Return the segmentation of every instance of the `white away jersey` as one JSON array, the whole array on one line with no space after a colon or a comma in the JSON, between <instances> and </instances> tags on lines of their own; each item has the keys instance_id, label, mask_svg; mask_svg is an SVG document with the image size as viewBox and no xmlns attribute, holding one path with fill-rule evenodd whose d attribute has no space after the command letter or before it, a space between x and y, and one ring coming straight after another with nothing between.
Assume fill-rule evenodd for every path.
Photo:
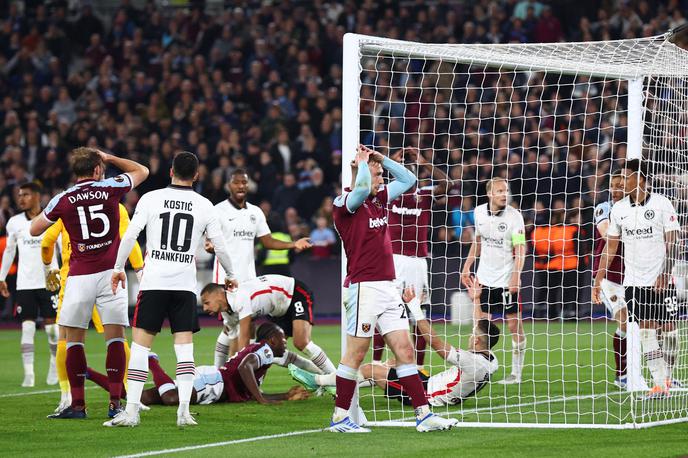
<instances>
[{"instance_id":1,"label":"white away jersey","mask_svg":"<svg viewBox=\"0 0 688 458\"><path fill-rule=\"evenodd\" d=\"M475 208L475 235L481 238L480 260L476 275L481 284L491 287L508 287L514 263L513 246L525 245L525 230L523 217L517 210L510 206L495 214L489 212L487 203Z\"/></svg>"},{"instance_id":2,"label":"white away jersey","mask_svg":"<svg viewBox=\"0 0 688 458\"><path fill-rule=\"evenodd\" d=\"M188 187L171 185L166 188L148 192L139 201L129 227L138 233L146 227L146 252L144 260L144 267L140 290L171 290L196 292L196 265L195 254L205 234L212 239L221 239L221 227L211 202Z\"/></svg>"},{"instance_id":3,"label":"white away jersey","mask_svg":"<svg viewBox=\"0 0 688 458\"><path fill-rule=\"evenodd\" d=\"M193 386L197 394L197 403L201 405L213 404L220 400L224 389L224 382L219 369L214 366L198 366L195 370L195 375L193 383Z\"/></svg>"},{"instance_id":4,"label":"white away jersey","mask_svg":"<svg viewBox=\"0 0 688 458\"><path fill-rule=\"evenodd\" d=\"M247 202L245 208L237 208L227 199L214 206L221 224L226 246L232 258L236 279L240 282L256 277L255 266L254 239L271 233L270 229L267 224L265 216L260 208ZM213 271L213 282L222 284L226 275L216 256Z\"/></svg>"},{"instance_id":5,"label":"white away jersey","mask_svg":"<svg viewBox=\"0 0 688 458\"><path fill-rule=\"evenodd\" d=\"M624 286L653 286L658 276L663 270L666 256L665 233L680 230L680 226L675 209L669 199L660 194L652 193L646 197L645 203L638 205L632 202L628 196L615 204L611 209L610 222L607 234L611 236L619 236L624 245Z\"/></svg>"},{"instance_id":6,"label":"white away jersey","mask_svg":"<svg viewBox=\"0 0 688 458\"><path fill-rule=\"evenodd\" d=\"M488 354L478 353L457 349L458 357L458 366L454 366L440 373L429 378L427 384L428 403L433 406L455 405L475 394L483 388L489 381L491 376L498 368L498 362L496 357L492 352Z\"/></svg>"},{"instance_id":7,"label":"white away jersey","mask_svg":"<svg viewBox=\"0 0 688 458\"><path fill-rule=\"evenodd\" d=\"M269 274L239 283L239 286L236 291L226 293L228 302L231 312L222 312L224 324L228 327L230 338L236 338L238 334L238 321L248 316L256 317L263 316L282 317L287 311L291 303L295 282L294 278L280 275Z\"/></svg>"},{"instance_id":8,"label":"white away jersey","mask_svg":"<svg viewBox=\"0 0 688 458\"><path fill-rule=\"evenodd\" d=\"M42 289L46 288L45 281L45 276L41 254L41 244L42 236L32 237L29 232L31 221L23 211L9 219L6 226L7 236L7 241L1 269L0 270L0 279L4 280L14 260L17 248L19 253L16 289L19 290Z\"/></svg>"}]
</instances>

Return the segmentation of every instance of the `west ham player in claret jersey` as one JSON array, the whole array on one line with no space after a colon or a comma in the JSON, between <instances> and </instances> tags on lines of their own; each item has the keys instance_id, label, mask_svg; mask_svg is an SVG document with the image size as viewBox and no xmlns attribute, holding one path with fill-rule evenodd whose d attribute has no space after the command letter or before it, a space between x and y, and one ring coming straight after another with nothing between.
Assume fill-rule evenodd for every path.
<instances>
[{"instance_id":1,"label":"west ham player in claret jersey","mask_svg":"<svg viewBox=\"0 0 688 458\"><path fill-rule=\"evenodd\" d=\"M149 172L146 167L130 160L116 157L94 148L80 147L71 152L72 171L77 178L76 184L52 199L41 215L32 220L30 231L32 236L40 235L60 218L69 235L73 250L70 259L70 274L67 280L58 325L66 327L67 349L66 364L72 399L71 406L50 418L77 419L86 417L84 393L84 382L87 365L84 347L85 334L90 322L94 303L102 320L107 347L106 367L111 389L108 416L115 416L120 409L119 402L126 364L124 327L128 326L128 299L126 289L113 294L110 285L110 279L120 241L119 234L119 201L128 192L147 178ZM108 164L125 172L109 179L104 179L105 168Z\"/></svg>"},{"instance_id":2,"label":"west ham player in claret jersey","mask_svg":"<svg viewBox=\"0 0 688 458\"><path fill-rule=\"evenodd\" d=\"M668 397L672 382L672 374L666 358L674 358L678 351L678 331L674 325L678 315L676 291L671 279L673 264L678 254L676 243L680 226L675 209L667 197L650 191L647 184L647 166L640 159L627 160L623 170L625 197L613 206L610 215L605 248L602 254L592 293L594 302L600 303L602 298L602 280L606 277L613 255L618 252L619 242L623 242L625 300L628 308L629 319L639 324L641 348L655 386L646 394L646 399L659 399ZM663 347L659 346L658 331L661 327L663 331Z\"/></svg>"},{"instance_id":3,"label":"west ham player in claret jersey","mask_svg":"<svg viewBox=\"0 0 688 458\"><path fill-rule=\"evenodd\" d=\"M219 368L212 366L200 366L196 368L190 400L191 404L204 405L227 402L233 403L244 402L254 399L261 404L277 404L283 401L291 401L307 399L310 394L300 386L294 386L288 392L270 394L262 392L260 387L275 358L281 356L286 350L286 342L284 333L275 323L264 323L257 329L256 342L245 347L241 351ZM144 390L140 399L143 405L165 405L172 406L179 405L180 399L179 390L174 381L160 366L157 356L151 352L149 356L149 365L155 387ZM89 379L108 390L107 377L89 368Z\"/></svg>"},{"instance_id":4,"label":"west ham player in claret jersey","mask_svg":"<svg viewBox=\"0 0 688 458\"><path fill-rule=\"evenodd\" d=\"M446 174L429 162L414 148L404 148L389 156L397 162L404 161L408 169L417 163L419 167L429 167L432 171L433 178L439 181L437 185L409 190L390 203L388 222L392 246L397 286L400 291L407 287L413 287L419 297L419 307L409 308L409 320L414 327L414 344L416 355L416 362L419 368L423 367L427 342L418 328L418 321L427 319L426 315L429 311L430 296L428 278L428 234L431 225L433 198L446 194L448 181ZM373 342L373 360L378 362L381 358L384 347L382 336L376 331Z\"/></svg>"},{"instance_id":5,"label":"west ham player in claret jersey","mask_svg":"<svg viewBox=\"0 0 688 458\"><path fill-rule=\"evenodd\" d=\"M625 291L623 285L623 270L622 249L621 242L611 261L606 276L601 282L601 299L613 318L617 323L617 328L613 337L614 352L616 369L614 384L625 390L627 381L626 367L627 353L626 339L627 323L627 309L625 299ZM611 173L609 192L610 200L597 205L594 210L595 234L595 242L593 264L593 278L597 274L601 256L605 246L610 213L613 205L624 198L624 180L621 170L617 170Z\"/></svg>"},{"instance_id":6,"label":"west ham player in claret jersey","mask_svg":"<svg viewBox=\"0 0 688 458\"><path fill-rule=\"evenodd\" d=\"M330 428L334 432L370 432L350 419L349 411L356 387L358 370L370 346L371 339L377 326L397 359L396 369L400 383L411 396L417 419L417 430L422 431L449 429L458 421L435 416L429 408L414 359L405 307L394 282L395 278L391 241L388 229L388 204L416 184L415 176L398 163L360 144L353 165L352 188L347 188L334 201L334 216L335 226L341 237L347 258L347 274L344 284L344 305L346 309L347 334L346 351L336 372L336 404ZM389 171L395 179L385 187L383 177L383 169Z\"/></svg>"},{"instance_id":7,"label":"west ham player in claret jersey","mask_svg":"<svg viewBox=\"0 0 688 458\"><path fill-rule=\"evenodd\" d=\"M124 268L125 262L140 232L146 227L146 253L141 284L133 320L133 339L128 369L128 400L126 408L103 426L136 426L139 422L139 409L141 396L148 372L148 358L155 336L160 332L163 322L167 317L172 331L177 362L176 379L179 391L178 426L197 425L189 410L189 406L195 371L193 348L193 333L199 330L196 308L196 263L195 254L205 234L215 246L215 251L226 272L226 286L231 289L236 287L231 261L225 247L220 223L211 202L193 190L192 185L198 177L199 161L191 152L180 152L174 158L170 174L172 181L168 187L147 193L139 200L133 217L121 243L111 280L113 293L126 279Z\"/></svg>"},{"instance_id":8,"label":"west ham player in claret jersey","mask_svg":"<svg viewBox=\"0 0 688 458\"><path fill-rule=\"evenodd\" d=\"M488 202L475 208L475 236L461 274L461 281L467 288L477 303L474 315L475 321L482 319L492 319L492 314L497 313L502 314L510 331L512 339L512 366L510 375L497 383L504 384L517 384L521 382L526 348L526 338L523 327L520 305L518 298L526 250L524 220L519 211L508 205L508 185L504 178L496 177L489 180L486 187ZM477 258L480 259L476 275L472 275L471 270Z\"/></svg>"},{"instance_id":9,"label":"west ham player in claret jersey","mask_svg":"<svg viewBox=\"0 0 688 458\"><path fill-rule=\"evenodd\" d=\"M261 209L247 201L249 181L247 170L239 168L232 172L228 186L231 195L225 200L214 206L221 221L225 243L232 255L236 278L239 283L256 278L255 263L255 239L259 240L264 247L269 250L280 250L293 249L298 252L312 247L307 237L293 242L286 242L273 238L265 216ZM235 338L230 337L231 332L226 322L218 337L215 350L215 367L221 367L227 360L228 356L233 354L240 349ZM216 257L213 273L213 281L219 284L223 283L224 271ZM213 252L212 243L206 242L205 248L209 252Z\"/></svg>"},{"instance_id":10,"label":"west ham player in claret jersey","mask_svg":"<svg viewBox=\"0 0 688 458\"><path fill-rule=\"evenodd\" d=\"M46 289L46 281L43 267L38 262L41 256L40 245L41 237L33 237L28 233L32 219L41 213L40 200L41 186L32 182L23 184L19 188L18 203L22 212L9 219L6 226L7 234L7 244L2 256L2 265L0 269L0 294L6 298L10 295L5 281L18 249L19 257L15 303L15 314L22 322L21 349L24 371L23 387L33 387L35 383L34 364L34 340L36 329L36 318L40 315L43 319L51 354L48 376L46 382L50 386L57 383L56 356L58 331L55 322L57 296Z\"/></svg>"}]
</instances>

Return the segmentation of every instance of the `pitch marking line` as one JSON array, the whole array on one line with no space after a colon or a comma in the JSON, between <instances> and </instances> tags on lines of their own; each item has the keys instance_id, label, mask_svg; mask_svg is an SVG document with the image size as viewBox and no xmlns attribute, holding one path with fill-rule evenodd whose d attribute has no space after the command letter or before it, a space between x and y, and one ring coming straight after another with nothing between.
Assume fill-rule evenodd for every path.
<instances>
[{"instance_id":1,"label":"pitch marking line","mask_svg":"<svg viewBox=\"0 0 688 458\"><path fill-rule=\"evenodd\" d=\"M227 441L190 446L144 452L128 455L115 456L114 458L134 458L158 455L190 451L208 448L219 447L236 444L253 442L263 440L267 440L315 433L325 431L322 429L315 429L311 430L307 430L276 434L272 435L267 435Z\"/></svg>"},{"instance_id":2,"label":"pitch marking line","mask_svg":"<svg viewBox=\"0 0 688 458\"><path fill-rule=\"evenodd\" d=\"M4 394L0 394L0 398L22 397L25 396L36 395L47 394L58 393L62 392L58 389L52 389L48 390L34 391L28 392L24 392ZM97 387L89 386L84 389L92 389Z\"/></svg>"}]
</instances>

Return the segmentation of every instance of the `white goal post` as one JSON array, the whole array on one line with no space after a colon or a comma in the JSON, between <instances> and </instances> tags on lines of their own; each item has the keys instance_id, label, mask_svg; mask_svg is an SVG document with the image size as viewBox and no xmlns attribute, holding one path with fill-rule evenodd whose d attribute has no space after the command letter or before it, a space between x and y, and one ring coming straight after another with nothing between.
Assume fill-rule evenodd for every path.
<instances>
[{"instance_id":1,"label":"white goal post","mask_svg":"<svg viewBox=\"0 0 688 458\"><path fill-rule=\"evenodd\" d=\"M526 227L549 222L541 218L543 211L563 211L581 230L580 246L593 247L592 209L606 198L610 171L625 159L639 158L649 164L652 189L670 197L684 225L688 214L688 52L673 42L683 29L655 37L599 42L532 44L424 44L346 33L343 53L342 188L351 181L350 163L360 142L386 153L413 146L453 181L453 195L440 197L433 208L429 256L431 300L435 331L455 346L465 346L471 326L453 326L449 319L449 295L459 290L458 272L470 237L470 224L464 224L471 205L484 200L484 178L501 175L508 179L515 205L526 217ZM641 357L638 328L631 322L628 329L628 387L622 390L613 385L614 360L611 338L617 326L612 319L604 319L604 308L592 306L589 293L591 278L590 256L581 255L577 265L573 319L565 316L567 305L561 305L555 317L546 289L561 288L560 303L570 302L563 284L536 285L538 272L530 253L524 272L522 291L527 348L522 383L508 386L491 383L473 397L456 406L433 408L436 413L460 419L460 426L567 428L639 428L688 420L688 390L678 387L666 401L643 400L650 378ZM384 397L380 388L360 388L350 410L354 420L373 426L415 426L412 408ZM674 379L688 383L685 313L687 264L684 252L676 261L675 276L681 311L674 324L680 337L673 365ZM512 345L506 324L498 322L503 334L495 351L501 366L494 380L507 376ZM428 348L425 365L430 374L443 371L447 365ZM345 312L342 304L342 353L346 344ZM534 319L539 306L545 308L543 319ZM346 273L346 260L342 252L342 280ZM428 173L422 182L436 184ZM542 200L542 189L550 189L547 198ZM535 299L544 291L545 301Z\"/></svg>"}]
</instances>

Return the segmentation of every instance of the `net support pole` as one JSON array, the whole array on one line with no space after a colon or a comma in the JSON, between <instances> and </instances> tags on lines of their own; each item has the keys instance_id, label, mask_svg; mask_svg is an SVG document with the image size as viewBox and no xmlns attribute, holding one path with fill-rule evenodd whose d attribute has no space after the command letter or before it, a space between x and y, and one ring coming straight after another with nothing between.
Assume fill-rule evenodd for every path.
<instances>
[{"instance_id":1,"label":"net support pole","mask_svg":"<svg viewBox=\"0 0 688 458\"><path fill-rule=\"evenodd\" d=\"M627 159L642 159L642 140L644 127L643 86L643 80L640 78L636 79L628 80L628 117L627 140ZM645 380L642 374L641 357L640 332L638 323L630 321L627 325L627 391L645 391L649 389Z\"/></svg>"},{"instance_id":2,"label":"net support pole","mask_svg":"<svg viewBox=\"0 0 688 458\"><path fill-rule=\"evenodd\" d=\"M342 110L342 188L349 186L351 175L350 162L354 159L359 137L359 124L360 111L359 107L360 91L360 70L359 35L348 33L343 38ZM360 425L366 424L367 420L359 405L358 387L354 394L350 410L350 418ZM341 354L344 355L346 351L346 312L344 304L345 291L342 287L341 316ZM341 276L342 284L346 273L346 254L342 252Z\"/></svg>"}]
</instances>

